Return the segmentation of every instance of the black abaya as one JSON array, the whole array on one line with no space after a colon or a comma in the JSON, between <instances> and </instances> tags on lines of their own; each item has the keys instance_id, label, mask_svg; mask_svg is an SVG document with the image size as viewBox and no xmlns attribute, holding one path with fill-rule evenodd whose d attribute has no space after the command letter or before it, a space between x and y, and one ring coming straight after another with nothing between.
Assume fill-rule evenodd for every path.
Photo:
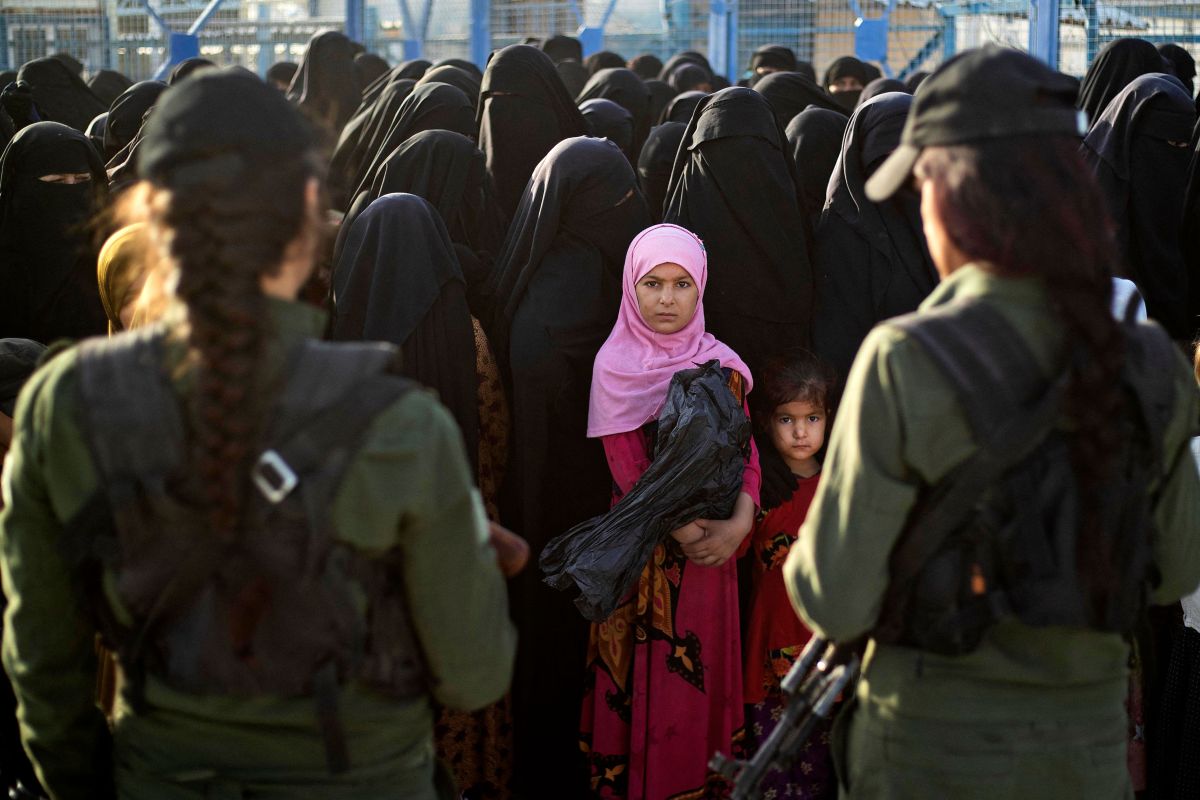
<instances>
[{"instance_id":1,"label":"black abaya","mask_svg":"<svg viewBox=\"0 0 1200 800\"><path fill-rule=\"evenodd\" d=\"M696 108L704 98L709 95L700 91L688 91L676 95L668 104L663 111L660 123L670 122L689 123Z\"/></svg>"},{"instance_id":2,"label":"black abaya","mask_svg":"<svg viewBox=\"0 0 1200 800\"><path fill-rule=\"evenodd\" d=\"M810 223L810 230L815 230L825 203L829 182L841 151L842 142L849 120L842 112L819 108L810 108L795 116L788 124L785 131L792 152L797 174L799 198L802 212Z\"/></svg>"},{"instance_id":3,"label":"black abaya","mask_svg":"<svg viewBox=\"0 0 1200 800\"><path fill-rule=\"evenodd\" d=\"M633 163L632 149L634 134L634 120L629 111L613 101L601 98L593 98L580 103L580 111L588 125L590 134L594 137L608 139L617 145Z\"/></svg>"},{"instance_id":4,"label":"black abaya","mask_svg":"<svg viewBox=\"0 0 1200 800\"><path fill-rule=\"evenodd\" d=\"M331 141L337 141L342 129L360 105L363 87L359 84L354 61L357 50L353 42L340 32L327 31L314 35L310 40L286 96L311 120L326 127Z\"/></svg>"},{"instance_id":5,"label":"black abaya","mask_svg":"<svg viewBox=\"0 0 1200 800\"><path fill-rule=\"evenodd\" d=\"M410 194L387 194L374 201L354 222L332 276L333 303L331 329L334 340L374 340L391 342L401 348L401 373L436 391L440 401L456 419L474 468L478 459L479 427L474 328L467 305L465 283L452 243L437 210L424 199Z\"/></svg>"},{"instance_id":6,"label":"black abaya","mask_svg":"<svg viewBox=\"0 0 1200 800\"><path fill-rule=\"evenodd\" d=\"M638 179L652 216L656 223L662 220L664 203L676 154L687 126L684 122L666 122L652 129L639 157L637 164Z\"/></svg>"},{"instance_id":7,"label":"black abaya","mask_svg":"<svg viewBox=\"0 0 1200 800\"><path fill-rule=\"evenodd\" d=\"M0 159L0 338L26 338L47 344L59 338L80 338L107 332L107 320L100 299L96 274L97 254L85 227L107 194L106 175L95 149L83 133L57 122L39 122L26 127L13 137ZM50 183L39 179L47 174L90 173L91 180L80 184Z\"/></svg>"},{"instance_id":8,"label":"black abaya","mask_svg":"<svg viewBox=\"0 0 1200 800\"><path fill-rule=\"evenodd\" d=\"M650 115L650 93L644 82L633 71L623 68L602 69L593 75L577 98L578 104L596 98L601 98L613 101L628 111L632 117L632 142L625 150L632 164L636 164L637 159L652 123Z\"/></svg>"},{"instance_id":9,"label":"black abaya","mask_svg":"<svg viewBox=\"0 0 1200 800\"><path fill-rule=\"evenodd\" d=\"M902 129L913 99L908 93L885 93L863 103L850 119L828 191L827 204L815 237L814 264L818 286L813 329L813 350L845 377L863 339L876 322L914 310L939 281L925 243L917 193L906 187L885 203L874 203L866 197L864 183L873 171L899 145Z\"/></svg>"},{"instance_id":10,"label":"black abaya","mask_svg":"<svg viewBox=\"0 0 1200 800\"><path fill-rule=\"evenodd\" d=\"M346 125L333 152L329 169L328 184L332 207L341 210L347 208L363 176L363 171L378 151L402 104L415 88L415 81L411 79L399 79L381 84L380 91L376 98L358 112Z\"/></svg>"},{"instance_id":11,"label":"black abaya","mask_svg":"<svg viewBox=\"0 0 1200 800\"><path fill-rule=\"evenodd\" d=\"M1089 131L1080 152L1095 173L1114 220L1121 263L1141 291L1149 314L1177 340L1189 341L1197 325L1189 308L1189 276L1180 241L1190 157L1189 144L1195 122L1194 104L1177 79L1159 73L1137 77L1115 97Z\"/></svg>"},{"instance_id":12,"label":"black abaya","mask_svg":"<svg viewBox=\"0 0 1200 800\"><path fill-rule=\"evenodd\" d=\"M652 126L658 124L666 108L677 93L668 83L655 79L645 79L644 83L650 96L650 112L649 117Z\"/></svg>"},{"instance_id":13,"label":"black abaya","mask_svg":"<svg viewBox=\"0 0 1200 800\"><path fill-rule=\"evenodd\" d=\"M472 130L470 135L474 137L474 118L480 91L480 77L473 72L451 65L445 65L431 68L417 81L416 86L420 86L430 83L441 83L453 86L461 90L470 102L472 113Z\"/></svg>"},{"instance_id":14,"label":"black abaya","mask_svg":"<svg viewBox=\"0 0 1200 800\"><path fill-rule=\"evenodd\" d=\"M121 73L113 70L102 69L90 78L87 83L88 87L101 102L111 107L112 103L125 91L133 85L133 81Z\"/></svg>"},{"instance_id":15,"label":"black abaya","mask_svg":"<svg viewBox=\"0 0 1200 800\"><path fill-rule=\"evenodd\" d=\"M141 128L146 112L155 105L162 93L168 88L165 83L157 81L143 81L133 85L123 92L112 104L105 127L103 157L106 162L111 160L131 142Z\"/></svg>"},{"instance_id":16,"label":"black abaya","mask_svg":"<svg viewBox=\"0 0 1200 800\"><path fill-rule=\"evenodd\" d=\"M377 79L390 71L387 61L381 57L371 53L363 52L354 56L354 66L358 85L365 88Z\"/></svg>"},{"instance_id":17,"label":"black abaya","mask_svg":"<svg viewBox=\"0 0 1200 800\"><path fill-rule=\"evenodd\" d=\"M526 45L512 45L496 52L488 63L483 81L477 114L479 147L484 153L503 210L508 217L513 215L532 171L551 149L564 139L587 134L588 128L548 56L536 48Z\"/></svg>"},{"instance_id":18,"label":"black abaya","mask_svg":"<svg viewBox=\"0 0 1200 800\"><path fill-rule=\"evenodd\" d=\"M87 86L80 77L58 58L46 57L27 62L19 69L17 81L28 83L32 90L34 101L43 121L59 122L82 132L87 128L91 120L108 109Z\"/></svg>"},{"instance_id":19,"label":"black abaya","mask_svg":"<svg viewBox=\"0 0 1200 800\"><path fill-rule=\"evenodd\" d=\"M754 85L754 89L764 96L770 104L781 127L785 126L799 113L812 106L846 113L825 90L799 73L791 72L777 72L766 75Z\"/></svg>"},{"instance_id":20,"label":"black abaya","mask_svg":"<svg viewBox=\"0 0 1200 800\"><path fill-rule=\"evenodd\" d=\"M1082 82L1076 106L1086 112L1089 125L1094 125L1111 101L1136 78L1145 74L1165 72L1167 66L1155 46L1146 40L1134 38L1122 38L1110 42L1102 48L1096 58L1089 67Z\"/></svg>"},{"instance_id":21,"label":"black abaya","mask_svg":"<svg viewBox=\"0 0 1200 800\"><path fill-rule=\"evenodd\" d=\"M586 436L592 366L597 352L611 331L619 307L624 254L633 237L652 222L631 167L615 144L582 136L559 143L538 165L526 189L493 276L492 313L487 324L511 389L513 444L501 502L501 518L529 541L534 561L551 538L608 508L612 483L601 443ZM538 570L527 570L510 583L510 608L520 636L512 691L515 740L515 790L520 797L586 797L586 768L578 744L588 626L568 597L542 584Z\"/></svg>"},{"instance_id":22,"label":"black abaya","mask_svg":"<svg viewBox=\"0 0 1200 800\"><path fill-rule=\"evenodd\" d=\"M705 243L709 261L709 278L705 300L706 321L709 332L735 350L757 376L771 355L808 344L813 296L813 279L796 186L795 171L783 132L765 98L754 90L734 86L703 99L688 126L674 164L663 220L693 230Z\"/></svg>"}]
</instances>

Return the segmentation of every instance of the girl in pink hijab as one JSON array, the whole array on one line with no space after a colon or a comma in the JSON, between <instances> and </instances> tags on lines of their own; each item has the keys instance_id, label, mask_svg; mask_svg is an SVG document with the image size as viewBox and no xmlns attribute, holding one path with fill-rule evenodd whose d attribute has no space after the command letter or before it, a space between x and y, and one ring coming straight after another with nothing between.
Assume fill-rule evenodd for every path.
<instances>
[{"instance_id":1,"label":"girl in pink hijab","mask_svg":"<svg viewBox=\"0 0 1200 800\"><path fill-rule=\"evenodd\" d=\"M590 762L592 787L599 797L653 800L676 797L703 798L721 796L721 782L707 770L707 761L716 750L728 752L741 722L742 684L736 562L756 515L761 481L756 450L751 450L735 510L729 520L697 520L676 531L655 549L634 590L608 619L592 626L589 650L589 676L583 709L581 745ZM702 299L708 273L705 248L695 233L665 223L645 230L631 242L624 265L622 305L613 331L595 359L587 435L602 439L614 483L614 503L630 490L652 460L657 420L673 374L717 358L726 372L730 389L743 403L753 384L749 370L737 354L705 331Z\"/></svg>"}]
</instances>

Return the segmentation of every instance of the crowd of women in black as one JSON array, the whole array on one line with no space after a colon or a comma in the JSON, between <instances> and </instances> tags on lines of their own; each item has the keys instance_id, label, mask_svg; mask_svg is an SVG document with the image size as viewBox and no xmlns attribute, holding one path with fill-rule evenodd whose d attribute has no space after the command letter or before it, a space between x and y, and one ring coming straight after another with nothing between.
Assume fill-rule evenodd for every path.
<instances>
[{"instance_id":1,"label":"crowd of women in black","mask_svg":"<svg viewBox=\"0 0 1200 800\"><path fill-rule=\"evenodd\" d=\"M782 45L756 50L742 85L730 86L697 51L627 59L606 50L584 58L579 41L564 35L501 48L482 66L460 59L387 64L338 32L315 35L300 65L278 64L266 76L310 121L321 145L330 224L324 259L302 296L329 310L329 339L389 341L401 348L405 374L434 389L458 423L490 516L525 537L535 558L549 540L609 507L613 487L603 448L586 433L593 364L617 317L625 252L639 232L658 222L673 223L698 235L707 253L706 324L758 377L778 354L808 347L844 378L863 339L877 322L915 309L939 281L923 234L919 194L907 186L882 204L868 200L864 183L896 148L922 74L898 82L853 57L838 58L821 75ZM142 128L176 85L215 66L196 58L175 65L166 81L133 81L103 69L85 81L74 59L51 55L0 76L0 336L48 344L131 328L152 317L156 277L132 229L117 231L112 212L138 178ZM1116 224L1120 260L1154 318L1180 343L1195 339L1200 311L1200 159L1192 58L1180 47L1121 38L1103 48L1078 88L1080 151L1094 172ZM568 598L542 584L538 570L529 568L509 581L509 604L520 641L510 699L474 716L443 714L438 741L468 796L569 796L588 776L577 739L589 629ZM796 480L769 447L761 447L764 508L792 494Z\"/></svg>"}]
</instances>

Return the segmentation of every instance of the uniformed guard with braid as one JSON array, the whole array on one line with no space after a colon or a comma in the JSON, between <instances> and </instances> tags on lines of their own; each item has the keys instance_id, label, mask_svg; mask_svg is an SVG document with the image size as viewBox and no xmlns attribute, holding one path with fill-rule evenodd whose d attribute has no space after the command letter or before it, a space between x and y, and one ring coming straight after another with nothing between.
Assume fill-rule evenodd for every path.
<instances>
[{"instance_id":1,"label":"uniformed guard with braid","mask_svg":"<svg viewBox=\"0 0 1200 800\"><path fill-rule=\"evenodd\" d=\"M318 237L320 179L307 126L278 92L242 70L196 75L165 96L145 132L139 167L147 182L129 196L144 208L170 291L161 323L65 351L35 375L17 405L0 526L7 611L3 655L18 698L24 743L53 798L435 798L431 700L468 711L499 699L508 687L515 641L496 557L455 424L433 396L394 374L395 350L386 345L319 343L322 315L293 301L312 270ZM96 631L119 656L124 677L111 735L93 701Z\"/></svg>"}]
</instances>

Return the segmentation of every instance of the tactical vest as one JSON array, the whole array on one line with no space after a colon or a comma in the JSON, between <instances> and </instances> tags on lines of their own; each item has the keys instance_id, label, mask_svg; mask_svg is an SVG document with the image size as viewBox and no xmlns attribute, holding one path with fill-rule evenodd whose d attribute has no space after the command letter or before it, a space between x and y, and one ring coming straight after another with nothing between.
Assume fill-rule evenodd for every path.
<instances>
[{"instance_id":1,"label":"tactical vest","mask_svg":"<svg viewBox=\"0 0 1200 800\"><path fill-rule=\"evenodd\" d=\"M1127 351L1121 381L1126 403L1123 418L1111 420L1120 430L1122 444L1093 516L1100 528L1087 533L1106 554L1111 586L1101 602L1090 596L1077 564L1076 549L1083 509L1070 451L1070 432L1063 428L1062 402L1068 378L1066 371L1048 381L1019 334L994 307L975 299L888 321L920 345L953 388L979 450L937 483L924 489L890 558L890 581L874 638L946 655L961 655L974 650L993 623L1007 616L1032 626L1070 626L1124 634L1131 630L1156 578L1152 557L1153 518L1149 486L1162 476L1162 441L1173 405L1174 345L1157 324L1122 323Z\"/></svg>"},{"instance_id":2,"label":"tactical vest","mask_svg":"<svg viewBox=\"0 0 1200 800\"><path fill-rule=\"evenodd\" d=\"M68 529L65 550L83 570L106 644L117 652L137 706L147 673L181 691L232 696L313 697L331 773L349 769L349 756L337 711L338 688L350 681L361 682L396 699L416 698L425 692L425 672L409 617L399 548L369 559L336 539L331 510L336 493L373 420L412 388L412 383L389 372L397 351L388 345L305 341L294 350L284 388L267 426L266 447L255 462L242 528L234 538L217 537L208 527L204 505L180 498L188 465L185 419L164 367L165 329L156 327L134 334L82 343L78 355L83 430L99 474L100 490ZM120 619L101 594L105 570L129 618Z\"/></svg>"}]
</instances>

